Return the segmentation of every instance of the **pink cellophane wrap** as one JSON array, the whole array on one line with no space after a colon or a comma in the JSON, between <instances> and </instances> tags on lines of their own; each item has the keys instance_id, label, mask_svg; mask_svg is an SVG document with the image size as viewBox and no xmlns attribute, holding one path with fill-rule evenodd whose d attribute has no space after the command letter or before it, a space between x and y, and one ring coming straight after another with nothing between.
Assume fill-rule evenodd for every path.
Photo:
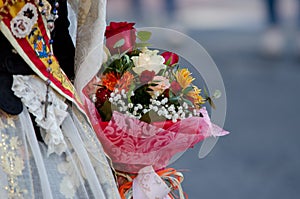
<instances>
[{"instance_id":1,"label":"pink cellophane wrap","mask_svg":"<svg viewBox=\"0 0 300 199\"><path fill-rule=\"evenodd\" d=\"M204 107L200 111L204 117L192 117L181 120L175 123L171 121L156 122L149 124L134 118L129 117L119 112L113 112L113 116L109 122L102 122L100 116L92 103L87 98L86 105L90 118L97 135L101 142L107 154L112 159L115 169L123 172L136 173L145 166L151 165L156 170L164 168L168 165L170 159L176 154L184 151L210 136L222 136L228 134L228 132L217 126L211 123L207 112Z\"/></svg>"}]
</instances>

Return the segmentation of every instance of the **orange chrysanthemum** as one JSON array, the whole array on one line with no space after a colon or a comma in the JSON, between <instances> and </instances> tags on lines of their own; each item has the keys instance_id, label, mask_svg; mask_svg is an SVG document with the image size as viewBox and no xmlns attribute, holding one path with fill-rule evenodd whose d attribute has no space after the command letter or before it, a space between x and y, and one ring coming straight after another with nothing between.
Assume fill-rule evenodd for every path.
<instances>
[{"instance_id":1,"label":"orange chrysanthemum","mask_svg":"<svg viewBox=\"0 0 300 199\"><path fill-rule=\"evenodd\" d=\"M125 72L119 81L117 86L120 91L123 89L127 92L129 89L134 77L131 73L127 71L128 72Z\"/></svg>"},{"instance_id":2,"label":"orange chrysanthemum","mask_svg":"<svg viewBox=\"0 0 300 199\"><path fill-rule=\"evenodd\" d=\"M184 89L188 87L192 82L194 79L191 75L190 71L186 68L182 69L179 69L175 74L175 78L176 76L177 81L182 88Z\"/></svg>"},{"instance_id":3,"label":"orange chrysanthemum","mask_svg":"<svg viewBox=\"0 0 300 199\"><path fill-rule=\"evenodd\" d=\"M120 78L120 76L119 75L112 72L108 73L106 73L101 79L102 85L104 86L111 91L113 91Z\"/></svg>"},{"instance_id":4,"label":"orange chrysanthemum","mask_svg":"<svg viewBox=\"0 0 300 199\"><path fill-rule=\"evenodd\" d=\"M192 99L195 106L198 107L202 104L206 103L205 102L205 101L201 95L200 96L201 90L202 89L197 88L199 87L193 86L193 90L187 93L187 96L191 98Z\"/></svg>"}]
</instances>

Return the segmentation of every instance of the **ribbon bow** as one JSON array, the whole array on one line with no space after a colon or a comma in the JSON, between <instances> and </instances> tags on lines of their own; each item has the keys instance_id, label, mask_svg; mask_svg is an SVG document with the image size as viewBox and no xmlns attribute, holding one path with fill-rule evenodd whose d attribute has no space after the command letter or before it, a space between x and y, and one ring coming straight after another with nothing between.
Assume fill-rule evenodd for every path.
<instances>
[{"instance_id":1,"label":"ribbon bow","mask_svg":"<svg viewBox=\"0 0 300 199\"><path fill-rule=\"evenodd\" d=\"M179 194L179 199L185 199L185 195L182 189L181 184L184 178L182 173L177 171L173 168L169 168L155 172L152 166L147 166L140 170L137 175L131 175L124 173L117 172L117 175L124 177L129 181L120 186L119 191L122 199L142 199L140 198L151 199L155 198L158 199L175 199L175 197L171 190L178 190Z\"/></svg>"}]
</instances>

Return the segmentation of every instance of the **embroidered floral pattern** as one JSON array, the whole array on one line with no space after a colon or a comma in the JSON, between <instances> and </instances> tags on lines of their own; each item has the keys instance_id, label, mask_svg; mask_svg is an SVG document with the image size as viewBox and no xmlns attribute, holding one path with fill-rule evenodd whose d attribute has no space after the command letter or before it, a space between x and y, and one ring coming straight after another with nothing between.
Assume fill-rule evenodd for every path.
<instances>
[{"instance_id":1,"label":"embroidered floral pattern","mask_svg":"<svg viewBox=\"0 0 300 199\"><path fill-rule=\"evenodd\" d=\"M7 175L7 184L4 188L7 192L9 199L19 198L23 198L29 192L25 189L20 188L18 181L18 177L22 176L24 168L25 168L23 158L18 155L18 151L20 151L20 147L22 144L17 137L11 136L1 132L5 129L10 128L16 128L14 123L13 118L6 114L2 111L0 111L0 129L1 133L0 140L0 164L3 170Z\"/></svg>"}]
</instances>

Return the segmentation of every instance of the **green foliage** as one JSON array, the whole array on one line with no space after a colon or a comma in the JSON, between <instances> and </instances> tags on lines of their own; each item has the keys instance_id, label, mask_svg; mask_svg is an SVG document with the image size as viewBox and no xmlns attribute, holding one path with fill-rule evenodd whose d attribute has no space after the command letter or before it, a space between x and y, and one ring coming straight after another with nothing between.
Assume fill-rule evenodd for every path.
<instances>
[{"instance_id":1,"label":"green foliage","mask_svg":"<svg viewBox=\"0 0 300 199\"><path fill-rule=\"evenodd\" d=\"M129 57L138 56L140 56L138 55L142 52L138 49L134 49L133 51L127 53Z\"/></svg>"},{"instance_id":2,"label":"green foliage","mask_svg":"<svg viewBox=\"0 0 300 199\"><path fill-rule=\"evenodd\" d=\"M209 97L208 91L207 90L205 86L203 89L203 90L205 97L205 98Z\"/></svg>"},{"instance_id":3,"label":"green foliage","mask_svg":"<svg viewBox=\"0 0 300 199\"><path fill-rule=\"evenodd\" d=\"M148 85L144 85L138 88L134 91L134 96L130 96L132 97L130 99L133 104L140 104L144 106L144 105L148 106L150 103L151 96L148 92L149 90Z\"/></svg>"},{"instance_id":4,"label":"green foliage","mask_svg":"<svg viewBox=\"0 0 300 199\"><path fill-rule=\"evenodd\" d=\"M194 90L193 87L190 86L186 88L182 91L184 93L182 94L186 94L185 95L189 93L189 92Z\"/></svg>"},{"instance_id":5,"label":"green foliage","mask_svg":"<svg viewBox=\"0 0 300 199\"><path fill-rule=\"evenodd\" d=\"M127 54L125 54L119 59L115 59L108 67L107 65L103 73L104 74L111 72L114 72L120 74L121 76L127 71L131 70L132 67L134 67L134 63L133 62Z\"/></svg>"},{"instance_id":6,"label":"green foliage","mask_svg":"<svg viewBox=\"0 0 300 199\"><path fill-rule=\"evenodd\" d=\"M203 92L204 90L205 97L205 101L207 101L212 108L215 109L216 109L216 106L214 102L213 103L213 99L217 99L220 98L222 93L220 92L222 91L216 90L213 96L211 97L210 97L206 88L204 86Z\"/></svg>"},{"instance_id":7,"label":"green foliage","mask_svg":"<svg viewBox=\"0 0 300 199\"><path fill-rule=\"evenodd\" d=\"M135 47L136 48L142 48L151 46L151 44L147 42L151 37L152 33L147 31L141 31L137 32L137 36L136 34L137 38L141 41L140 42L136 42Z\"/></svg>"},{"instance_id":8,"label":"green foliage","mask_svg":"<svg viewBox=\"0 0 300 199\"><path fill-rule=\"evenodd\" d=\"M98 108L98 111L101 116L101 117L103 120L104 121L110 121L112 116L113 111L117 110L117 107L109 102L110 101L105 101L105 102L101 108Z\"/></svg>"},{"instance_id":9,"label":"green foliage","mask_svg":"<svg viewBox=\"0 0 300 199\"><path fill-rule=\"evenodd\" d=\"M216 109L216 107L211 97L209 97L206 99L210 105L213 109Z\"/></svg>"},{"instance_id":10,"label":"green foliage","mask_svg":"<svg viewBox=\"0 0 300 199\"><path fill-rule=\"evenodd\" d=\"M151 44L146 42L141 42L143 43L137 43L135 44L136 48L142 48L151 46Z\"/></svg>"},{"instance_id":11,"label":"green foliage","mask_svg":"<svg viewBox=\"0 0 300 199\"><path fill-rule=\"evenodd\" d=\"M162 121L166 120L166 118L162 116L159 116L155 111L151 110L150 111L143 115L140 119L140 120L145 122L148 123Z\"/></svg>"},{"instance_id":12,"label":"green foliage","mask_svg":"<svg viewBox=\"0 0 300 199\"><path fill-rule=\"evenodd\" d=\"M188 106L192 107L193 105L193 104L190 100L183 98L182 98L184 102L185 102L189 105Z\"/></svg>"},{"instance_id":13,"label":"green foliage","mask_svg":"<svg viewBox=\"0 0 300 199\"><path fill-rule=\"evenodd\" d=\"M166 61L165 65L169 66L172 60L172 57L171 57Z\"/></svg>"},{"instance_id":14,"label":"green foliage","mask_svg":"<svg viewBox=\"0 0 300 199\"><path fill-rule=\"evenodd\" d=\"M173 96L171 97L170 97L169 101L170 103L175 105L179 104L180 96Z\"/></svg>"},{"instance_id":15,"label":"green foliage","mask_svg":"<svg viewBox=\"0 0 300 199\"><path fill-rule=\"evenodd\" d=\"M141 31L137 32L137 38L143 42L147 42L151 37L152 33L147 31Z\"/></svg>"}]
</instances>

